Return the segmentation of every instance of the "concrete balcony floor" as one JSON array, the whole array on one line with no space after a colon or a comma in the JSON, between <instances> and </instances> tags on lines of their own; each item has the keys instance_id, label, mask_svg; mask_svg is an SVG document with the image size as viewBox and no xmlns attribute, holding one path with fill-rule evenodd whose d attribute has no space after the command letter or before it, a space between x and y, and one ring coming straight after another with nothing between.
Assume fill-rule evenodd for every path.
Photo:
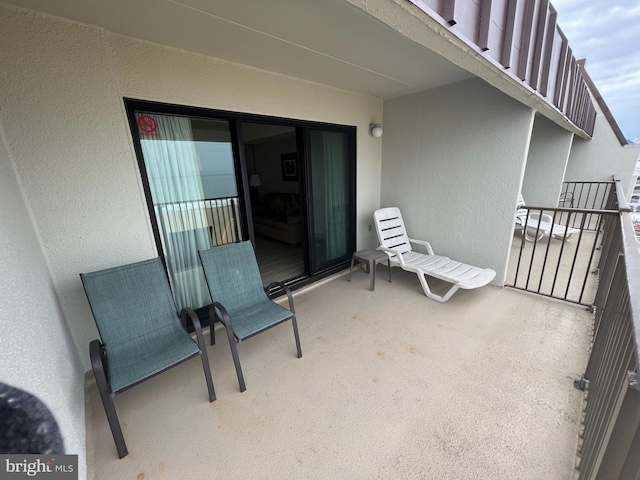
<instances>
[{"instance_id":1,"label":"concrete balcony floor","mask_svg":"<svg viewBox=\"0 0 640 480\"><path fill-rule=\"evenodd\" d=\"M448 303L440 304L424 296L416 276L394 268L392 283L386 282L386 267L379 265L375 292L370 292L368 275L358 268L349 284L344 273L295 294L304 357L297 359L290 322L238 345L248 390L240 394L224 330L217 326L217 345L207 348L218 400L208 403L200 360L191 360L114 398L130 454L119 460L92 375L87 382L87 449L89 478L102 479L456 479L572 479L583 397L573 386L573 379L585 371L593 317L583 308L516 290L489 286L473 291L459 290Z\"/></svg>"}]
</instances>

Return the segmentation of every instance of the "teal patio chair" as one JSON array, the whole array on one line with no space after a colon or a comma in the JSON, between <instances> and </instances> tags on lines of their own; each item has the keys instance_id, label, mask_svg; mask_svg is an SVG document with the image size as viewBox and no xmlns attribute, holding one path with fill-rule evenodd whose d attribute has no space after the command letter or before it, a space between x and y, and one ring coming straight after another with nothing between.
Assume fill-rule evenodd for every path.
<instances>
[{"instance_id":1,"label":"teal patio chair","mask_svg":"<svg viewBox=\"0 0 640 480\"><path fill-rule=\"evenodd\" d=\"M282 287L288 298L289 309L283 307L269 299L263 286L253 247L249 241L225 245L199 252L212 302L209 309L211 344L215 344L214 319L221 322L225 326L241 392L246 390L244 379L237 350L236 344L290 319L293 327L298 359L302 356L293 299L290 289L280 282L275 282L266 287L267 291L276 286Z\"/></svg>"},{"instance_id":2,"label":"teal patio chair","mask_svg":"<svg viewBox=\"0 0 640 480\"><path fill-rule=\"evenodd\" d=\"M200 355L202 361L210 402L216 399L200 322L193 310L186 308L178 316L165 271L159 257L150 260L80 275L101 339L90 342L90 358L99 391L119 456L123 459L128 453L113 401L114 396L186 360ZM197 344L185 329L187 316L195 327Z\"/></svg>"}]
</instances>

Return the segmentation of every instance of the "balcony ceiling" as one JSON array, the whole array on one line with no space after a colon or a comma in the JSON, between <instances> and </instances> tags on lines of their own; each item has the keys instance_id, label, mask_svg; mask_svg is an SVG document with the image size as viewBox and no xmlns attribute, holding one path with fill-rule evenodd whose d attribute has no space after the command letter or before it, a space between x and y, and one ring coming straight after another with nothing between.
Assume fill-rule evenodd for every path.
<instances>
[{"instance_id":1,"label":"balcony ceiling","mask_svg":"<svg viewBox=\"0 0 640 480\"><path fill-rule=\"evenodd\" d=\"M436 87L471 77L470 73L456 66L437 54L413 42L386 25L342 0L269 0L217 1L203 0L58 0L9 0L8 3L97 26L109 31L320 83L355 92L387 99Z\"/></svg>"}]
</instances>

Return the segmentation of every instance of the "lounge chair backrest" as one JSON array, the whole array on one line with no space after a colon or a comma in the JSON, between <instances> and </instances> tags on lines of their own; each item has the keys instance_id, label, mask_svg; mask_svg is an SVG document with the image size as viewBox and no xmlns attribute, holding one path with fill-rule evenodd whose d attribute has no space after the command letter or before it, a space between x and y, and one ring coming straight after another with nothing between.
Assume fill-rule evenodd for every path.
<instances>
[{"instance_id":1,"label":"lounge chair backrest","mask_svg":"<svg viewBox=\"0 0 640 480\"><path fill-rule=\"evenodd\" d=\"M400 210L396 207L389 207L375 211L374 215L376 231L380 245L386 248L394 249L400 253L412 251L411 244L408 237Z\"/></svg>"},{"instance_id":2,"label":"lounge chair backrest","mask_svg":"<svg viewBox=\"0 0 640 480\"><path fill-rule=\"evenodd\" d=\"M163 266L159 258L156 258L136 263L80 275L98 329L102 340L108 350L110 345L122 345L161 329L169 325L180 324L175 304Z\"/></svg>"},{"instance_id":3,"label":"lounge chair backrest","mask_svg":"<svg viewBox=\"0 0 640 480\"><path fill-rule=\"evenodd\" d=\"M267 298L262 285L262 281L252 244L248 241L219 246L199 253L212 300L225 306L230 313L245 306L253 305Z\"/></svg>"}]
</instances>

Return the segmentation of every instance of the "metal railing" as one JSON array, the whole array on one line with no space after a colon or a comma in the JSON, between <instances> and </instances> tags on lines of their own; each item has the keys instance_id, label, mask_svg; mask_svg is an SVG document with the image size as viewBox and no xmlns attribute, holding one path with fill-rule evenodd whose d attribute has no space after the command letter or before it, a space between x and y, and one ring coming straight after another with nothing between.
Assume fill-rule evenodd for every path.
<instances>
[{"instance_id":1,"label":"metal railing","mask_svg":"<svg viewBox=\"0 0 640 480\"><path fill-rule=\"evenodd\" d=\"M585 403L576 464L579 479L640 479L640 383L638 379L638 367L640 361L640 251L627 205L618 182L616 182L617 205L621 210L617 218L607 218L604 227L602 252L599 264L600 278L595 304L594 334L590 356L585 374L575 382L577 388L585 389Z\"/></svg>"},{"instance_id":2,"label":"metal railing","mask_svg":"<svg viewBox=\"0 0 640 480\"><path fill-rule=\"evenodd\" d=\"M601 249L604 242L611 241L606 234L618 217L615 182L564 182L558 207L522 206L517 213L515 228L521 232L521 238L515 238L513 243L510 264L505 285L511 287L585 306L593 310L598 283L597 274L601 267Z\"/></svg>"},{"instance_id":3,"label":"metal railing","mask_svg":"<svg viewBox=\"0 0 640 480\"><path fill-rule=\"evenodd\" d=\"M560 196L559 207L567 207L573 209L604 210L612 211L616 209L617 201L616 195L615 182L611 181L607 182L564 182ZM586 224L586 229L593 230L600 228L600 226L593 218L588 218ZM576 228L578 225L578 217L574 217L569 223L571 227Z\"/></svg>"},{"instance_id":4,"label":"metal railing","mask_svg":"<svg viewBox=\"0 0 640 480\"><path fill-rule=\"evenodd\" d=\"M172 234L202 229L207 230L211 246L217 246L239 241L242 237L240 217L240 205L238 196L198 200L158 204L154 205L156 216L161 230L166 237Z\"/></svg>"}]
</instances>

